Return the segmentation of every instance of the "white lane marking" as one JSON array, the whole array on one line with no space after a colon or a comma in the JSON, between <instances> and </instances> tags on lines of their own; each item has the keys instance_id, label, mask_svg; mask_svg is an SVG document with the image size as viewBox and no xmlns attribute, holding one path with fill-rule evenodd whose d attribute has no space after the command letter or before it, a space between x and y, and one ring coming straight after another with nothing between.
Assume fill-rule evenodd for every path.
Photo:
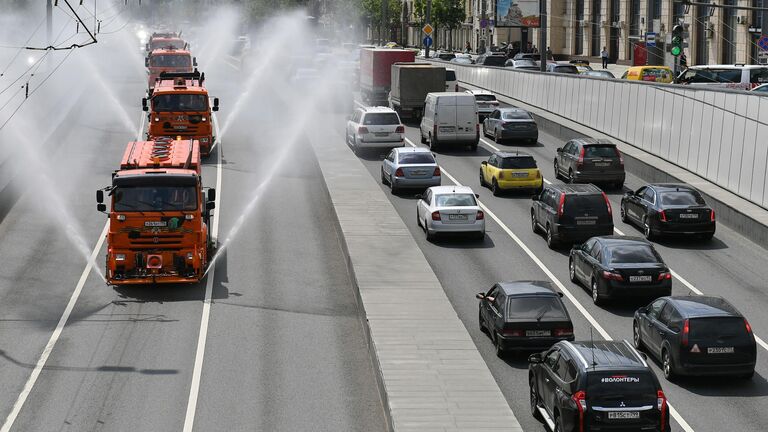
<instances>
[{"instance_id":1,"label":"white lane marking","mask_svg":"<svg viewBox=\"0 0 768 432\"><path fill-rule=\"evenodd\" d=\"M588 321L601 335L605 340L609 341L614 340L610 335L563 284L533 252L505 224L486 206L478 200L479 205L517 244L555 284L571 301ZM693 432L692 428L674 408L668 402L669 412L682 428L685 432ZM441 166L441 173L458 186L463 186ZM417 147L411 140L406 137L406 142L413 147Z\"/></svg>"},{"instance_id":2,"label":"white lane marking","mask_svg":"<svg viewBox=\"0 0 768 432\"><path fill-rule=\"evenodd\" d=\"M102 247L109 229L109 219L107 219L96 244L82 273L66 307L45 347L38 360L30 376L26 382L11 411L6 418L0 432L9 432L14 424L45 365L67 323L72 311L78 300L87 279L95 263L96 256ZM136 141L141 140L141 136L143 132L146 119L146 115L142 112L140 116L140 123L137 132Z\"/></svg>"},{"instance_id":3,"label":"white lane marking","mask_svg":"<svg viewBox=\"0 0 768 432\"><path fill-rule=\"evenodd\" d=\"M491 148L496 151L501 151L499 148L494 145L490 143L484 138L480 138L480 139L483 143Z\"/></svg>"},{"instance_id":4,"label":"white lane marking","mask_svg":"<svg viewBox=\"0 0 768 432\"><path fill-rule=\"evenodd\" d=\"M206 287L199 333L194 365L183 431L186 432L192 432L194 423L201 379L202 368L204 360L211 306L213 284L215 277L215 265L208 273L206 281ZM222 166L222 138L219 134L219 126L215 114L213 117L219 144L219 148L217 155L216 191L215 206L217 210L212 217L211 235L213 239L217 240L219 220L221 190Z\"/></svg>"}]
</instances>

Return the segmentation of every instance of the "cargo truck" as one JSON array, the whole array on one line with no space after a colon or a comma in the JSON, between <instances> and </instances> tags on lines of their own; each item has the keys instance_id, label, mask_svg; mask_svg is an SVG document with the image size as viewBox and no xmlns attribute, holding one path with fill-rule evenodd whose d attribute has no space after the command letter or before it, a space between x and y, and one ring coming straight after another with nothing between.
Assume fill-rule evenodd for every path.
<instances>
[{"instance_id":1,"label":"cargo truck","mask_svg":"<svg viewBox=\"0 0 768 432\"><path fill-rule=\"evenodd\" d=\"M389 107L393 109L403 118L420 118L423 110L427 93L443 92L445 87L446 71L445 67L424 63L396 63L391 66L391 88L388 100Z\"/></svg>"},{"instance_id":2,"label":"cargo truck","mask_svg":"<svg viewBox=\"0 0 768 432\"><path fill-rule=\"evenodd\" d=\"M386 105L391 84L391 68L392 64L400 62L408 62L413 63L415 60L415 51L396 49L362 49L360 56L360 88L362 97L364 101L371 105Z\"/></svg>"}]
</instances>

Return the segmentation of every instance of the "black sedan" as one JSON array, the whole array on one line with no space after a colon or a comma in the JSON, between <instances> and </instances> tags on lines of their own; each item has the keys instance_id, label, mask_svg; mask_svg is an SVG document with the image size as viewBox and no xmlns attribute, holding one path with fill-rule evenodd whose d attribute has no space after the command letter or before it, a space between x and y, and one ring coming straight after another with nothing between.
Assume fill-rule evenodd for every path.
<instances>
[{"instance_id":1,"label":"black sedan","mask_svg":"<svg viewBox=\"0 0 768 432\"><path fill-rule=\"evenodd\" d=\"M645 236L649 240L658 235L677 234L696 234L708 240L713 237L716 229L715 214L695 188L684 184L652 184L633 191L628 192L622 197L620 213L623 222L635 224L642 228Z\"/></svg>"},{"instance_id":2,"label":"black sedan","mask_svg":"<svg viewBox=\"0 0 768 432\"><path fill-rule=\"evenodd\" d=\"M479 326L482 331L488 333L495 347L497 356L503 357L506 352L512 350L544 350L561 340L573 341L574 337L572 321L561 299L562 293L556 292L548 281L518 281L516 282L498 282L486 293L478 293L475 297L479 299Z\"/></svg>"},{"instance_id":3,"label":"black sedan","mask_svg":"<svg viewBox=\"0 0 768 432\"><path fill-rule=\"evenodd\" d=\"M514 139L515 140L524 140L530 144L535 144L538 139L538 128L536 122L530 113L523 109L512 107L503 107L495 110L486 117L483 122L483 132L485 136L492 136L495 142L500 143L504 140Z\"/></svg>"},{"instance_id":4,"label":"black sedan","mask_svg":"<svg viewBox=\"0 0 768 432\"><path fill-rule=\"evenodd\" d=\"M641 308L635 312L633 326L633 341L636 348L642 348L661 361L663 371L666 378L671 379L678 375L734 375L749 379L753 376L756 360L756 342L749 323L729 302L719 297L698 296L660 297L646 307Z\"/></svg>"},{"instance_id":5,"label":"black sedan","mask_svg":"<svg viewBox=\"0 0 768 432\"><path fill-rule=\"evenodd\" d=\"M654 298L671 295L671 272L653 246L644 239L635 237L605 236L591 238L581 245L574 246L570 252L569 263L569 273L571 281L584 284L591 292L594 304L599 304L610 298L631 297Z\"/></svg>"}]
</instances>

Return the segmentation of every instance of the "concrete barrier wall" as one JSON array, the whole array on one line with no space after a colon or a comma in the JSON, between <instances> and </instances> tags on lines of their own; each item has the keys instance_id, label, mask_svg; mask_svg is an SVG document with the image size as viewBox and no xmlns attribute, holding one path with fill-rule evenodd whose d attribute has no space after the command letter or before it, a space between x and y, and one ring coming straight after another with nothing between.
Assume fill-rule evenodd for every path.
<instances>
[{"instance_id":1,"label":"concrete barrier wall","mask_svg":"<svg viewBox=\"0 0 768 432\"><path fill-rule=\"evenodd\" d=\"M690 87L540 73L473 65L464 65L434 61L456 70L457 80L512 98L569 119L637 147L694 173L764 208L768 208L768 178L766 174L768 163L768 97L735 91L698 89Z\"/></svg>"}]
</instances>

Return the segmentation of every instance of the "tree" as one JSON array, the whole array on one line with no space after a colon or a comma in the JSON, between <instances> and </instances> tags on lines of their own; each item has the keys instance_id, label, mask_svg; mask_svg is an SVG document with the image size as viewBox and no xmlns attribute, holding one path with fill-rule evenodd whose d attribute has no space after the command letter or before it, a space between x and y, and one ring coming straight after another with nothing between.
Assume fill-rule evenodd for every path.
<instances>
[{"instance_id":1,"label":"tree","mask_svg":"<svg viewBox=\"0 0 768 432\"><path fill-rule=\"evenodd\" d=\"M466 19L464 4L464 0L433 0L432 5L432 25L436 28L447 29L451 35L452 34L452 30L459 27ZM451 44L452 38L449 37L448 49L452 48Z\"/></svg>"},{"instance_id":2,"label":"tree","mask_svg":"<svg viewBox=\"0 0 768 432\"><path fill-rule=\"evenodd\" d=\"M363 14L371 29L375 28L379 28L379 39L390 39L392 29L400 27L402 6L400 0L362 0L362 6ZM388 1L387 23L383 23L382 10L382 1Z\"/></svg>"}]
</instances>

